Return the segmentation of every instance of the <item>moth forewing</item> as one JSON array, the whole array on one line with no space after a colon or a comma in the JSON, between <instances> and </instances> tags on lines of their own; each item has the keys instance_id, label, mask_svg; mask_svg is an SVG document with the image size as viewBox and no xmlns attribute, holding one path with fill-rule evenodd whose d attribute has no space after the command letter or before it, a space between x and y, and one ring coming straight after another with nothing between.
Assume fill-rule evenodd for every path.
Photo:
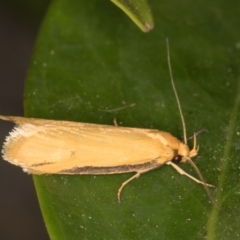
<instances>
[{"instance_id":1,"label":"moth forewing","mask_svg":"<svg viewBox=\"0 0 240 240\"><path fill-rule=\"evenodd\" d=\"M150 168L155 168L173 159L177 148L181 145L181 142L168 133L150 129L145 129L118 127L74 122L24 118L18 117L10 117L0 116L1 119L15 122L17 125L7 138L3 149L3 158L16 165L23 167L26 172L38 174L109 174L139 171Z\"/></svg>"}]
</instances>

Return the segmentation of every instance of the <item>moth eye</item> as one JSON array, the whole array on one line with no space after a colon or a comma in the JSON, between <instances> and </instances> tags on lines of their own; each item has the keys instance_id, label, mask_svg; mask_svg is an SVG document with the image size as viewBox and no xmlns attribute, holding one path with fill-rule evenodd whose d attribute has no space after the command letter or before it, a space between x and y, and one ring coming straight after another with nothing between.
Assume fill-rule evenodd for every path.
<instances>
[{"instance_id":1,"label":"moth eye","mask_svg":"<svg viewBox=\"0 0 240 240\"><path fill-rule=\"evenodd\" d=\"M180 155L175 155L173 159L171 161L176 164L180 163L182 160L182 156Z\"/></svg>"}]
</instances>

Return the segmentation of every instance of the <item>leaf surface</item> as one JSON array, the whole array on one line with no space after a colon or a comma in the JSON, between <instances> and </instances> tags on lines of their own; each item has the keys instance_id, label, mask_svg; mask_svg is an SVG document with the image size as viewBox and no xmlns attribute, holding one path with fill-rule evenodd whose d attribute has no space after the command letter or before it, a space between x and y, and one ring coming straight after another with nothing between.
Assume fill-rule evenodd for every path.
<instances>
[{"instance_id":1,"label":"leaf surface","mask_svg":"<svg viewBox=\"0 0 240 240\"><path fill-rule=\"evenodd\" d=\"M218 186L212 191L223 211L211 204L203 187L178 173L168 165L143 175L129 184L122 192L122 203L117 202L117 190L123 181L129 178L132 174L88 176L69 176L63 175L33 176L46 225L51 239L186 239L237 239L240 233L239 226L239 195L240 191L239 178L240 171L238 166L240 142L239 112L240 90L239 66L240 60L239 4L235 1L169 1L161 2L154 0L150 2L155 22L155 29L147 34L140 32L110 1L61 0L52 2L41 28L27 79L25 95L25 116L76 121L112 125L115 117L121 126L151 128L167 131L182 140L182 128L176 103L170 83L166 52L166 37L169 38L173 73L183 109L189 136L204 127L209 131L198 136L200 151L198 156L194 160L207 182ZM117 111L105 112L101 109L115 109L132 103L136 106ZM180 164L182 168L192 175L197 176L188 164Z\"/></svg>"}]
</instances>

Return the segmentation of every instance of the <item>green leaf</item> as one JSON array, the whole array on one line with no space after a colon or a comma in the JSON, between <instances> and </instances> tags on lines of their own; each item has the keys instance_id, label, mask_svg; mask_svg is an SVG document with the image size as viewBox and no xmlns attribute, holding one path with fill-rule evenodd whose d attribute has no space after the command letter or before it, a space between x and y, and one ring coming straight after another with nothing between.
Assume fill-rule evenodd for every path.
<instances>
[{"instance_id":1,"label":"green leaf","mask_svg":"<svg viewBox=\"0 0 240 240\"><path fill-rule=\"evenodd\" d=\"M153 19L150 8L146 0L111 0L114 4L124 11L131 19L143 32L147 32L151 30L153 28L154 22L153 24Z\"/></svg>"},{"instance_id":2,"label":"green leaf","mask_svg":"<svg viewBox=\"0 0 240 240\"><path fill-rule=\"evenodd\" d=\"M26 84L25 105L26 116L50 119L58 119L112 125L115 117L122 126L160 129L169 132L182 140L182 128L176 103L170 83L166 52L166 37L169 38L173 73L186 121L189 137L195 132L205 127L209 131L198 136L198 142L200 146L199 156L193 159L198 166L207 182L218 187L212 191L223 211L210 203L207 194L202 186L179 174L169 166L165 166L143 175L126 186L122 193L122 202L118 204L116 195L121 183L134 174L86 176L71 176L63 175L33 176L46 225L51 239L204 239L238 239L240 232L239 227L240 205L239 163L240 133L239 120L240 85L239 68L240 51L239 12L239 3L235 1L167 1L160 3L156 0L151 1L155 23L155 30L146 35L142 33L119 11L109 1L65 0L52 1L52 2L41 28L36 45L35 51ZM105 112L101 109L115 109L132 103L136 106L117 111ZM198 176L188 164L180 164L182 168L194 176Z\"/></svg>"}]
</instances>

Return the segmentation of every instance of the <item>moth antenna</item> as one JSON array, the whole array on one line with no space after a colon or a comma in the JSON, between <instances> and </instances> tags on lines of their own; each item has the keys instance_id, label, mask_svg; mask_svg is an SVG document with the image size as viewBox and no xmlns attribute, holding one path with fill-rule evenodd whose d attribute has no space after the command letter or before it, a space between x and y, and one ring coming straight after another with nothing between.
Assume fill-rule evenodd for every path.
<instances>
[{"instance_id":1,"label":"moth antenna","mask_svg":"<svg viewBox=\"0 0 240 240\"><path fill-rule=\"evenodd\" d=\"M179 111L180 117L182 122L183 132L184 143L187 144L187 140L186 127L184 118L181 106L177 92L174 81L172 71L170 57L170 53L169 42L167 38L166 37L167 51L167 55L168 65L170 77L171 82L174 93L177 103Z\"/></svg>"}]
</instances>

